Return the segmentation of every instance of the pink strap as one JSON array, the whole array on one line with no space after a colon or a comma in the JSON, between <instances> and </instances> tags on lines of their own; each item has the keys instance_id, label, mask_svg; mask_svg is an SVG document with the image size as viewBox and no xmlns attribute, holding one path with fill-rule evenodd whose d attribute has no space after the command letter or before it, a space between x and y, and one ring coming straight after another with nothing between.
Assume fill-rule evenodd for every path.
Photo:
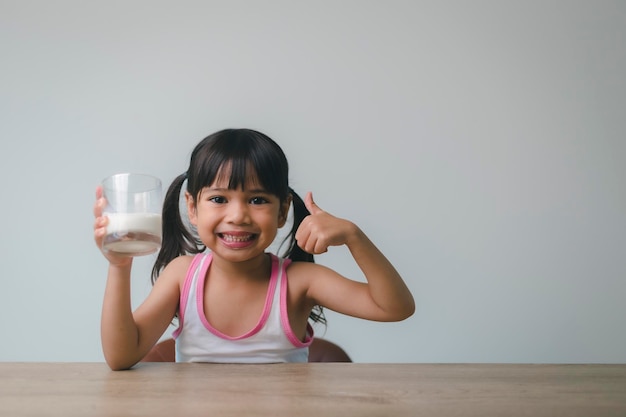
<instances>
[{"instance_id":1,"label":"pink strap","mask_svg":"<svg viewBox=\"0 0 626 417\"><path fill-rule=\"evenodd\" d=\"M289 341L296 347L307 347L312 343L314 335L314 331L310 323L307 323L307 330L304 342L299 339L294 333L292 329L289 321L287 304L288 292L287 268L291 261L290 259L284 259L280 273L281 273L280 302L280 313L282 326Z\"/></svg>"},{"instance_id":2,"label":"pink strap","mask_svg":"<svg viewBox=\"0 0 626 417\"><path fill-rule=\"evenodd\" d=\"M179 303L179 324L177 329L171 334L175 340L182 330L184 319L184 313L186 308L190 290L194 275L199 263L206 257L208 261L203 269L205 274L211 259L212 255L210 252L205 254L202 253L195 255L187 271L182 293L181 292Z\"/></svg>"}]
</instances>

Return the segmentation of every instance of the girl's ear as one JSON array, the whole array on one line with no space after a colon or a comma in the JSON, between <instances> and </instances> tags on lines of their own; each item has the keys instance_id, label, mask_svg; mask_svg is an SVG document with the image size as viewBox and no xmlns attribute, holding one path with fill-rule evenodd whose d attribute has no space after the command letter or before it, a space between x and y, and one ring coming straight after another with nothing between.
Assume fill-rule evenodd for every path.
<instances>
[{"instance_id":1,"label":"girl's ear","mask_svg":"<svg viewBox=\"0 0 626 417\"><path fill-rule=\"evenodd\" d=\"M197 214L195 201L193 197L190 193L186 191L185 194L187 209L189 220L192 225L197 226Z\"/></svg>"},{"instance_id":2,"label":"girl's ear","mask_svg":"<svg viewBox=\"0 0 626 417\"><path fill-rule=\"evenodd\" d=\"M287 198L281 205L279 213L278 223L278 227L280 228L284 226L287 220L290 206L291 206L292 199L292 195L290 193Z\"/></svg>"}]
</instances>

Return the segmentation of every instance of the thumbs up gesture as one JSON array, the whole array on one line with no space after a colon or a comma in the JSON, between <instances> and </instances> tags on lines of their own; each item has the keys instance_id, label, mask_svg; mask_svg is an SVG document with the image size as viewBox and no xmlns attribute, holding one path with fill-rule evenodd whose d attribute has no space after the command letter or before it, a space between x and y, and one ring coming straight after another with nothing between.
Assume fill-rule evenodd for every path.
<instances>
[{"instance_id":1,"label":"thumbs up gesture","mask_svg":"<svg viewBox=\"0 0 626 417\"><path fill-rule=\"evenodd\" d=\"M311 192L308 192L304 200L305 205L311 214L304 219L300 225L295 235L297 243L303 250L314 255L327 252L329 246L337 246L348 244L349 239L358 231L357 227L350 221L338 218L324 211L315 203Z\"/></svg>"}]
</instances>

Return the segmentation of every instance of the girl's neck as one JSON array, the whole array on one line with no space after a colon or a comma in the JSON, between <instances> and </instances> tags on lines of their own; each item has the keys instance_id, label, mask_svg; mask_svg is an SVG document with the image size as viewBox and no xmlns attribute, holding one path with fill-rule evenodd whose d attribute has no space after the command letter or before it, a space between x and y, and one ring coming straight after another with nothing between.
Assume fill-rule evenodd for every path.
<instances>
[{"instance_id":1,"label":"girl's neck","mask_svg":"<svg viewBox=\"0 0 626 417\"><path fill-rule=\"evenodd\" d=\"M214 252L211 264L212 271L222 274L226 274L233 279L260 280L268 280L271 273L271 256L267 253L261 254L249 260L241 262L232 262L218 256Z\"/></svg>"}]
</instances>

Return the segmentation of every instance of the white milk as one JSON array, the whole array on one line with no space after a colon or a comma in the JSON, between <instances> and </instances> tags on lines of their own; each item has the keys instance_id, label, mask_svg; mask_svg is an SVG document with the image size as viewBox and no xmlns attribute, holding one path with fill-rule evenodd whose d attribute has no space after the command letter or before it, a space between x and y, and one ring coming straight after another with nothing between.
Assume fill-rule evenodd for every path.
<instances>
[{"instance_id":1,"label":"white milk","mask_svg":"<svg viewBox=\"0 0 626 417\"><path fill-rule=\"evenodd\" d=\"M103 213L110 219L107 228L107 234L104 239L103 248L108 251L130 256L137 256L149 254L159 250L161 243L161 215L154 213Z\"/></svg>"}]
</instances>

